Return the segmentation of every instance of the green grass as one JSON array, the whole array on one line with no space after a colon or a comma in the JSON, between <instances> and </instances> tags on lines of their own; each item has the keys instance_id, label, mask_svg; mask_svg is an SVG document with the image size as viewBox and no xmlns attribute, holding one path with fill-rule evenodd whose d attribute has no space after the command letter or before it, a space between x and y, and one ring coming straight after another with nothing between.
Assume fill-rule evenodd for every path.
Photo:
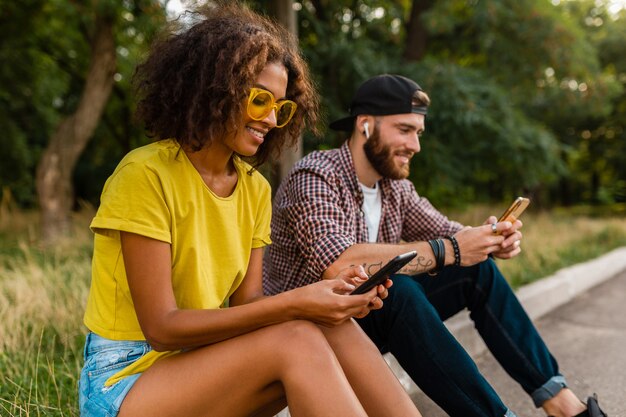
<instances>
[{"instance_id":1,"label":"green grass","mask_svg":"<svg viewBox=\"0 0 626 417\"><path fill-rule=\"evenodd\" d=\"M85 331L81 323L90 275L91 244L87 224L90 215L76 217L76 232L72 240L47 250L37 248L31 229L36 228L36 216L32 214L13 213L11 221L2 220L0 238L0 340L0 415L9 417L18 416L78 416L77 405L77 382L82 360L82 344Z\"/></svg>"},{"instance_id":2,"label":"green grass","mask_svg":"<svg viewBox=\"0 0 626 417\"><path fill-rule=\"evenodd\" d=\"M37 246L37 213L0 212L0 417L32 416L77 417L77 384L82 361L82 347L85 330L82 324L82 317L89 286L92 244L88 224L93 214L89 209L75 217L75 232L71 240L45 250ZM560 268L595 257L617 247L626 245L626 220L623 215L616 217L597 217L564 211L553 213L535 213L531 211L523 215L524 225L523 253L515 259L507 261L497 261L514 286L519 286L550 274ZM493 210L485 207L476 207L450 216L467 224L481 224Z\"/></svg>"}]
</instances>

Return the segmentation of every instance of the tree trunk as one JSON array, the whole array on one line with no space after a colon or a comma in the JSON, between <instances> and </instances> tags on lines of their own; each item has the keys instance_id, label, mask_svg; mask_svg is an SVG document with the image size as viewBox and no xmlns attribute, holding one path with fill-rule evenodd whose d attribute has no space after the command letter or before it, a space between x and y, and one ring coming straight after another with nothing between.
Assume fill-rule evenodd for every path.
<instances>
[{"instance_id":1,"label":"tree trunk","mask_svg":"<svg viewBox=\"0 0 626 417\"><path fill-rule=\"evenodd\" d=\"M89 141L99 122L111 92L114 81L113 77L116 67L116 55L113 31L113 18L98 16L95 23L95 30L91 46L91 63L85 82L85 86L76 111L61 121L51 137L50 141L39 162L36 175L36 187L40 207L42 243L50 245L63 236L67 236L70 229L70 215L73 203L72 174L79 157Z\"/></svg>"},{"instance_id":2,"label":"tree trunk","mask_svg":"<svg viewBox=\"0 0 626 417\"><path fill-rule=\"evenodd\" d=\"M427 40L427 33L420 16L434 4L434 0L413 0L410 17L406 26L406 34L407 32L405 47L403 54L404 59L408 61L420 61L424 56L426 52Z\"/></svg>"},{"instance_id":3,"label":"tree trunk","mask_svg":"<svg viewBox=\"0 0 626 417\"><path fill-rule=\"evenodd\" d=\"M293 0L272 0L268 5L268 9L271 15L291 33L292 33L297 40L298 35L297 18L295 10L293 8ZM271 180L273 189L276 190L281 181L285 178L293 166L302 156L302 137L299 137L294 148L285 150L281 155L280 160L272 167L273 174Z\"/></svg>"}]
</instances>

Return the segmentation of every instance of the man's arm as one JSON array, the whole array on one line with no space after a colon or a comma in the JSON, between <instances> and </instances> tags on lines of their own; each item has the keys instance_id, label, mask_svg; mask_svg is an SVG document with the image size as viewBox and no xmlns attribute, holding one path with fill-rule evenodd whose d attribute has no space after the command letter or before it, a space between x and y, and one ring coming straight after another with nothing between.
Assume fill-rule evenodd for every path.
<instances>
[{"instance_id":1,"label":"man's arm","mask_svg":"<svg viewBox=\"0 0 626 417\"><path fill-rule=\"evenodd\" d=\"M403 244L392 244L364 243L352 245L341 254L338 259L327 268L323 275L324 279L334 278L341 271L353 265L362 265L368 275L372 275L391 259L396 256L411 251L417 251L417 256L399 271L401 273L414 275L432 270L435 266L435 259L431 248L428 242L414 242ZM450 262L449 256L452 256L451 263L455 262L451 244L445 241L446 247L446 265Z\"/></svg>"},{"instance_id":2,"label":"man's arm","mask_svg":"<svg viewBox=\"0 0 626 417\"><path fill-rule=\"evenodd\" d=\"M397 255L413 250L417 252L417 257L402 269L400 273L413 274L418 274L430 271L435 268L435 258L429 243L424 241L396 244L364 243L351 245L323 272L323 279L333 278L341 271L353 265L362 265L366 272L370 275L380 269L384 264ZM465 227L454 235L458 242L461 255L461 266L469 266L486 260L489 254L500 249L505 237L493 233L491 225L484 225L477 227ZM455 260L452 245L448 239L444 239L445 253L444 265L453 265ZM499 223L498 228L504 230L510 228L510 223Z\"/></svg>"}]
</instances>

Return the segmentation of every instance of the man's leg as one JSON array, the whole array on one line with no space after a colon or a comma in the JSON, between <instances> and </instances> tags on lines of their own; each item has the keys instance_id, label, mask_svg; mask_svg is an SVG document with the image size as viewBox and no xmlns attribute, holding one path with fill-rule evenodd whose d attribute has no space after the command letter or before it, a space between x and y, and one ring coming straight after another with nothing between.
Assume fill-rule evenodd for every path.
<instances>
[{"instance_id":1,"label":"man's leg","mask_svg":"<svg viewBox=\"0 0 626 417\"><path fill-rule=\"evenodd\" d=\"M445 327L439 313L429 301L420 280L405 275L397 275L381 310L374 311L358 322L383 353L389 351L394 355L401 365L421 389L451 416L481 417L488 416L505 416L507 409L493 389L479 372L472 359ZM466 306L461 297L452 296L445 312L451 315L453 310L459 311ZM434 281L441 277L427 277ZM443 291L448 286L442 286Z\"/></svg>"},{"instance_id":2,"label":"man's leg","mask_svg":"<svg viewBox=\"0 0 626 417\"><path fill-rule=\"evenodd\" d=\"M460 300L464 300L477 329L491 352L506 371L531 396L536 407L543 407L548 415L565 416L575 415L584 410L585 406L567 386L565 379L559 372L557 361L553 357L514 293L492 259L470 268L447 268L447 274L440 275L441 281L435 284L424 275L416 279L424 285L428 297L444 320L454 314ZM459 295L445 287L452 282L459 282L463 292ZM455 297L458 301L450 303L450 297ZM471 277L470 281L463 277Z\"/></svg>"},{"instance_id":3,"label":"man's leg","mask_svg":"<svg viewBox=\"0 0 626 417\"><path fill-rule=\"evenodd\" d=\"M537 407L560 391L566 385L564 379L559 373L558 364L550 352L512 290L493 261L489 259L472 267L464 268L448 267L436 278L425 276L414 277L422 285L430 302L434 305L443 320L455 314L461 305L467 307L478 331L491 352L509 375L531 396Z\"/></svg>"}]
</instances>

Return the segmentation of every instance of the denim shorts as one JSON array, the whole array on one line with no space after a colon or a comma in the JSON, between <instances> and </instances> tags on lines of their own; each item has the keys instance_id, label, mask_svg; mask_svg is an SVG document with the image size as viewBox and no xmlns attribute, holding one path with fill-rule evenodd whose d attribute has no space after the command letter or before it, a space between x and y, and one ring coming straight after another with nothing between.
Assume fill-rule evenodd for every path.
<instances>
[{"instance_id":1,"label":"denim shorts","mask_svg":"<svg viewBox=\"0 0 626 417\"><path fill-rule=\"evenodd\" d=\"M140 358L152 349L146 341L123 341L110 340L99 336L94 333L87 333L84 351L84 363L79 382L79 404L81 417L117 417L123 400L135 382L141 374L135 374L124 378L110 386L105 387L105 380Z\"/></svg>"}]
</instances>

